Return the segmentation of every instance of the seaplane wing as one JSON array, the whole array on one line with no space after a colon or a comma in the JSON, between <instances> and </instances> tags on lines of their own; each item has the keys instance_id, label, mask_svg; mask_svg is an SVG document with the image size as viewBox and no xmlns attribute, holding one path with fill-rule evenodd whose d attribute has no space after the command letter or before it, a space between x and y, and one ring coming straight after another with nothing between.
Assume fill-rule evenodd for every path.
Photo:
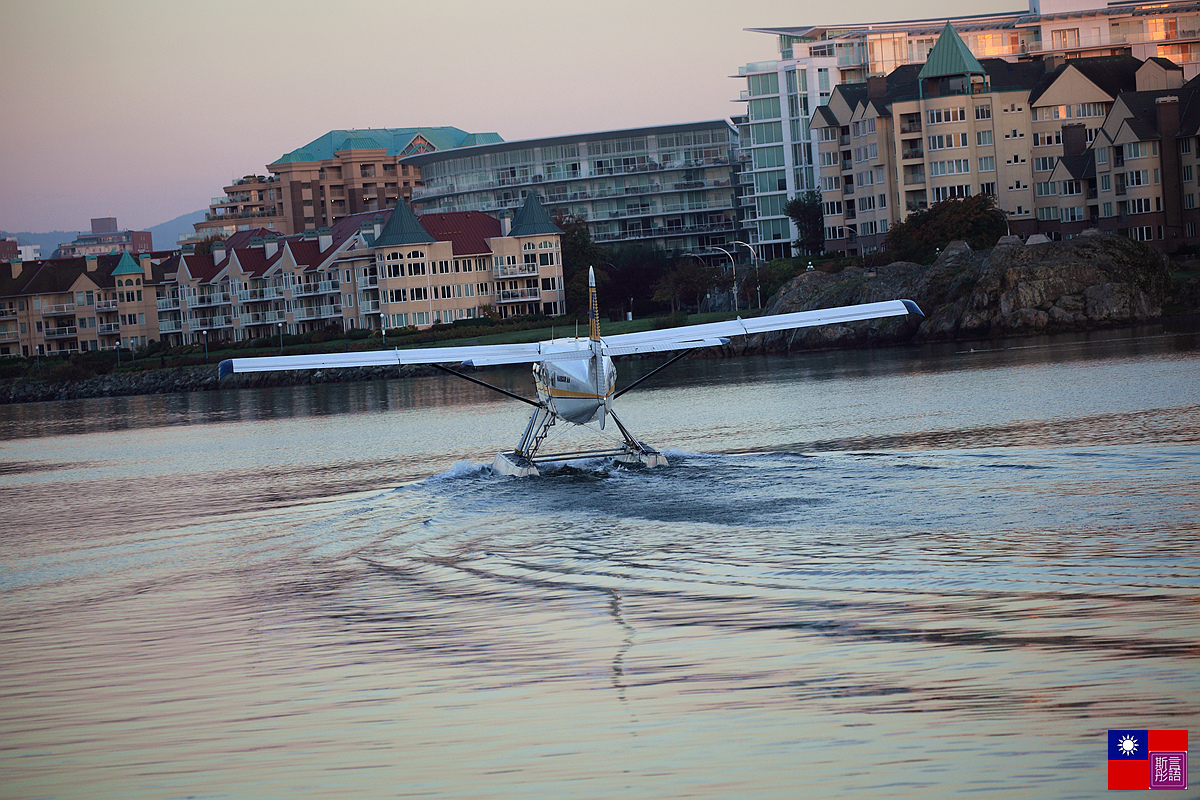
<instances>
[{"instance_id":1,"label":"seaplane wing","mask_svg":"<svg viewBox=\"0 0 1200 800\"><path fill-rule=\"evenodd\" d=\"M699 325L608 336L603 337L605 353L611 355L657 352L715 346L727 343L730 337L830 324L837 324L866 319L910 314L923 315L912 300L895 300L745 319L738 319Z\"/></svg>"},{"instance_id":2,"label":"seaplane wing","mask_svg":"<svg viewBox=\"0 0 1200 800\"><path fill-rule=\"evenodd\" d=\"M476 366L562 361L589 358L591 354L587 340L560 340L534 343L405 349L227 359L220 363L219 376L245 372L342 368L350 367L461 363Z\"/></svg>"}]
</instances>

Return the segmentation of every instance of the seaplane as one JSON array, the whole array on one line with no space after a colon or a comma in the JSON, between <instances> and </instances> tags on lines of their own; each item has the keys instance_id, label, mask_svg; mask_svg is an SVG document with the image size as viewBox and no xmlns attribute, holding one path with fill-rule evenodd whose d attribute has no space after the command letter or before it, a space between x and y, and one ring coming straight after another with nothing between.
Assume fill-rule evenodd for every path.
<instances>
[{"instance_id":1,"label":"seaplane","mask_svg":"<svg viewBox=\"0 0 1200 800\"><path fill-rule=\"evenodd\" d=\"M658 450L633 436L614 410L613 401L696 349L726 345L732 337L909 314L925 316L912 300L896 300L741 319L601 337L594 271L589 267L589 336L548 339L535 343L442 347L226 359L219 364L219 378L235 373L400 365L428 365L535 407L515 450L498 453L491 468L497 473L516 477L539 476L538 464L608 456L625 465L651 467L667 466L667 459ZM596 422L602 432L609 417L620 431L621 443L611 448L543 454L539 451L551 428L559 422L579 426ZM525 363L532 364L536 401L491 384L445 365L454 364L472 368ZM613 357L679 351L666 362L617 391Z\"/></svg>"}]
</instances>

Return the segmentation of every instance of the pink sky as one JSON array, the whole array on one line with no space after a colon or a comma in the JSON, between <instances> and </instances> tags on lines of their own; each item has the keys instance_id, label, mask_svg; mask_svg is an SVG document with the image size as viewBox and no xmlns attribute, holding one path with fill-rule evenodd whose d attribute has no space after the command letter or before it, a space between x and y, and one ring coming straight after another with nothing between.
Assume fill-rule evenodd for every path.
<instances>
[{"instance_id":1,"label":"pink sky","mask_svg":"<svg viewBox=\"0 0 1200 800\"><path fill-rule=\"evenodd\" d=\"M4 5L5 46L0 50L0 230L31 231L87 229L91 217L116 216L122 228L143 229L205 207L233 177L266 172L264 165L334 128L453 125L471 132L495 131L508 140L730 117L745 107L732 101L744 84L730 78L741 64L777 57L775 38L743 28L981 13L1026 7L1011 0L944 0L904 6L875 0L837 4L754 0L723 2L672 0L549 1L439 0L427 3L357 0L335 5L302 0L210 2L15 0Z\"/></svg>"}]
</instances>

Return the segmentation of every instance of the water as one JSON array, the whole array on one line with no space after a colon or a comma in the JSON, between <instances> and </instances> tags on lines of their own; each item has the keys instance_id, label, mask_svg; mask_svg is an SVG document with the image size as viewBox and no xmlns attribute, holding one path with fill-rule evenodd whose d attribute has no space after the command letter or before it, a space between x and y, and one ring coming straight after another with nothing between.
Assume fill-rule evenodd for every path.
<instances>
[{"instance_id":1,"label":"water","mask_svg":"<svg viewBox=\"0 0 1200 800\"><path fill-rule=\"evenodd\" d=\"M1200 500L1200 336L1140 331L1020 342L1017 348L963 353L949 347L683 363L618 402L623 419L644 439L666 449L673 466L655 471L619 469L601 460L558 466L534 481L493 477L485 464L520 435L526 408L453 378L0 407L0 797L583 797L1096 797L1105 791L1107 728L1200 728ZM509 389L530 393L526 369L490 374ZM571 450L583 440L565 434L555 444Z\"/></svg>"}]
</instances>

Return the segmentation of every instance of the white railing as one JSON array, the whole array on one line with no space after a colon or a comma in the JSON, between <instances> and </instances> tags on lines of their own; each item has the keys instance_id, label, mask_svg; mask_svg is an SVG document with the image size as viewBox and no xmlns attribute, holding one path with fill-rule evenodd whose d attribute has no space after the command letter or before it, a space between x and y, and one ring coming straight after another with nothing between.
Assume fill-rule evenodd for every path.
<instances>
[{"instance_id":1,"label":"white railing","mask_svg":"<svg viewBox=\"0 0 1200 800\"><path fill-rule=\"evenodd\" d=\"M120 323L103 323L98 326L98 332L103 335L106 334L114 334L119 333L121 327Z\"/></svg>"},{"instance_id":2,"label":"white railing","mask_svg":"<svg viewBox=\"0 0 1200 800\"><path fill-rule=\"evenodd\" d=\"M304 296L336 293L340 291L340 283L337 281L322 281L320 282L296 284L293 288L293 296Z\"/></svg>"},{"instance_id":3,"label":"white railing","mask_svg":"<svg viewBox=\"0 0 1200 800\"><path fill-rule=\"evenodd\" d=\"M193 330L228 328L233 326L233 319L231 315L220 315L212 317L193 319L190 323Z\"/></svg>"},{"instance_id":4,"label":"white railing","mask_svg":"<svg viewBox=\"0 0 1200 800\"><path fill-rule=\"evenodd\" d=\"M242 313L240 316L240 323L244 326L250 325L273 324L286 321L286 315L284 311L278 310L271 310L273 311Z\"/></svg>"},{"instance_id":5,"label":"white railing","mask_svg":"<svg viewBox=\"0 0 1200 800\"><path fill-rule=\"evenodd\" d=\"M159 298L157 301L157 310L164 311L177 310L180 306L180 301L178 297L169 297L167 298ZM99 308L99 304L97 304L98 310Z\"/></svg>"},{"instance_id":6,"label":"white railing","mask_svg":"<svg viewBox=\"0 0 1200 800\"><path fill-rule=\"evenodd\" d=\"M507 289L501 290L498 298L500 302L515 302L525 300L536 300L540 298L540 290L532 288L525 288L515 290Z\"/></svg>"},{"instance_id":7,"label":"white railing","mask_svg":"<svg viewBox=\"0 0 1200 800\"><path fill-rule=\"evenodd\" d=\"M356 279L356 284L358 289L373 288L378 286L378 275L370 275L368 276L361 276Z\"/></svg>"},{"instance_id":8,"label":"white railing","mask_svg":"<svg viewBox=\"0 0 1200 800\"><path fill-rule=\"evenodd\" d=\"M159 320L159 329L160 333L180 332L183 330L182 323L177 320Z\"/></svg>"},{"instance_id":9,"label":"white railing","mask_svg":"<svg viewBox=\"0 0 1200 800\"><path fill-rule=\"evenodd\" d=\"M45 338L63 338L72 337L77 334L77 329L74 325L55 328L49 328L44 331Z\"/></svg>"},{"instance_id":10,"label":"white railing","mask_svg":"<svg viewBox=\"0 0 1200 800\"><path fill-rule=\"evenodd\" d=\"M315 319L340 316L342 308L338 305L323 305L314 307L299 307L294 310L294 317L298 320Z\"/></svg>"},{"instance_id":11,"label":"white railing","mask_svg":"<svg viewBox=\"0 0 1200 800\"><path fill-rule=\"evenodd\" d=\"M95 307L97 311L105 311L116 310L118 307L118 301L114 300L101 300L96 302Z\"/></svg>"},{"instance_id":12,"label":"white railing","mask_svg":"<svg viewBox=\"0 0 1200 800\"><path fill-rule=\"evenodd\" d=\"M492 268L495 278L502 278L518 276L531 276L538 275L538 265L527 265L522 263L518 265L507 265Z\"/></svg>"},{"instance_id":13,"label":"white railing","mask_svg":"<svg viewBox=\"0 0 1200 800\"><path fill-rule=\"evenodd\" d=\"M364 300L360 302L360 310L364 313L378 313L380 310L380 302L377 300Z\"/></svg>"},{"instance_id":14,"label":"white railing","mask_svg":"<svg viewBox=\"0 0 1200 800\"><path fill-rule=\"evenodd\" d=\"M238 299L243 302L256 302L277 299L282 299L284 295L282 287L271 286L263 288L238 291Z\"/></svg>"},{"instance_id":15,"label":"white railing","mask_svg":"<svg viewBox=\"0 0 1200 800\"><path fill-rule=\"evenodd\" d=\"M62 304L46 306L42 307L41 312L43 316L52 316L70 314L74 313L76 308L74 303Z\"/></svg>"},{"instance_id":16,"label":"white railing","mask_svg":"<svg viewBox=\"0 0 1200 800\"><path fill-rule=\"evenodd\" d=\"M19 341L20 337L19 333L16 331L0 331L0 342L4 342Z\"/></svg>"}]
</instances>

